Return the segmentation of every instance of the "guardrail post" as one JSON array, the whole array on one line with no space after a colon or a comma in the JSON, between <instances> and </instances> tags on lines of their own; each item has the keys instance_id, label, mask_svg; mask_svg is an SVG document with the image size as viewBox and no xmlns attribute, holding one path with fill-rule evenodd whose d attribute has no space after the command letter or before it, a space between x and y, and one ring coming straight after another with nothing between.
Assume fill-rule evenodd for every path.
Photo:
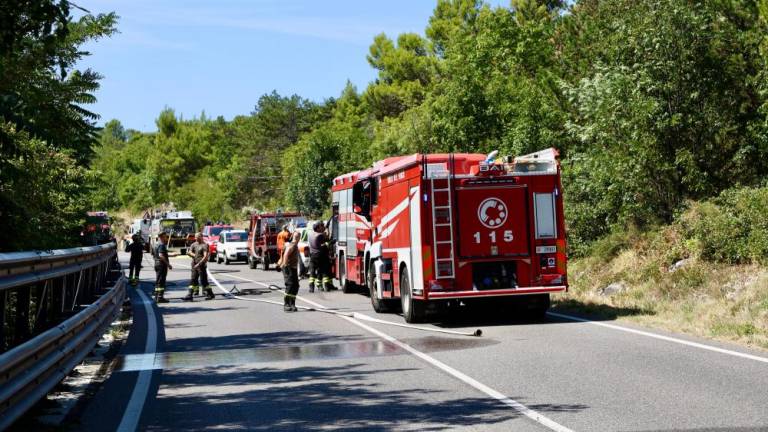
<instances>
[{"instance_id":1,"label":"guardrail post","mask_svg":"<svg viewBox=\"0 0 768 432\"><path fill-rule=\"evenodd\" d=\"M50 317L48 310L50 308L49 293L51 282L50 280L38 285L35 290L36 294L36 309L34 312L35 316L34 323L34 333L37 334L48 329L48 325Z\"/></svg>"},{"instance_id":2,"label":"guardrail post","mask_svg":"<svg viewBox=\"0 0 768 432\"><path fill-rule=\"evenodd\" d=\"M5 352L6 348L6 322L7 300L7 291L0 291L0 353Z\"/></svg>"},{"instance_id":3,"label":"guardrail post","mask_svg":"<svg viewBox=\"0 0 768 432\"><path fill-rule=\"evenodd\" d=\"M30 323L29 319L30 303L30 289L21 289L16 291L15 314L16 319L15 328L15 339L14 344L18 344L27 340L30 335Z\"/></svg>"},{"instance_id":4,"label":"guardrail post","mask_svg":"<svg viewBox=\"0 0 768 432\"><path fill-rule=\"evenodd\" d=\"M51 306L50 310L51 314L51 322L55 323L60 321L62 313L63 305L63 293L65 285L66 276L56 279L51 282Z\"/></svg>"}]
</instances>

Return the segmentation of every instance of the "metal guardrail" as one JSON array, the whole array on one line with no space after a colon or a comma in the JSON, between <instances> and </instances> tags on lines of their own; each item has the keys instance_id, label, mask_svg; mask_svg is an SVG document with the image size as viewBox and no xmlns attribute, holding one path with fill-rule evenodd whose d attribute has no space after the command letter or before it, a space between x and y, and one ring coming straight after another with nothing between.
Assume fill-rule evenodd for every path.
<instances>
[{"instance_id":1,"label":"metal guardrail","mask_svg":"<svg viewBox=\"0 0 768 432\"><path fill-rule=\"evenodd\" d=\"M116 249L114 244L41 252L0 253L0 353L6 346L13 347L0 355L0 431L8 427L49 392L79 364L95 346L104 331L119 313L125 294L125 279L118 268L114 268Z\"/></svg>"}]
</instances>

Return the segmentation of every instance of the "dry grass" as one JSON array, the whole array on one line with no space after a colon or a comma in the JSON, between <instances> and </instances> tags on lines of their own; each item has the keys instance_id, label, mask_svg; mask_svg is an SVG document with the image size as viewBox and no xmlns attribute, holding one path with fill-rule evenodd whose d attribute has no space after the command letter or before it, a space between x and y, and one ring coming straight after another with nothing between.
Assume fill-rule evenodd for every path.
<instances>
[{"instance_id":1,"label":"dry grass","mask_svg":"<svg viewBox=\"0 0 768 432\"><path fill-rule=\"evenodd\" d=\"M569 268L571 289L568 295L557 303L557 308L590 314L604 318L626 320L646 326L713 339L732 342L768 350L768 268L757 265L730 265L708 262L686 252L675 231L671 229L653 234L632 238L624 248L598 247L592 256L571 261ZM612 294L606 294L601 291L611 283L621 283L624 288ZM670 269L671 265L685 257L685 264L677 269ZM601 255L600 250L609 252Z\"/></svg>"}]
</instances>

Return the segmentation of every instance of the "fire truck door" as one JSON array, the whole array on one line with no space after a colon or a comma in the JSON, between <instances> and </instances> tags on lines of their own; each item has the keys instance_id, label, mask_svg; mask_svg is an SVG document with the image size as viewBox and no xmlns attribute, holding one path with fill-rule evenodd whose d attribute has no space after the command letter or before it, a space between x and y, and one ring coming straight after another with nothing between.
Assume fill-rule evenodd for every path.
<instances>
[{"instance_id":1,"label":"fire truck door","mask_svg":"<svg viewBox=\"0 0 768 432\"><path fill-rule=\"evenodd\" d=\"M528 204L526 186L498 185L500 186L470 186L458 188L458 199L460 255L466 258L484 258L498 256L525 256L529 254Z\"/></svg>"}]
</instances>

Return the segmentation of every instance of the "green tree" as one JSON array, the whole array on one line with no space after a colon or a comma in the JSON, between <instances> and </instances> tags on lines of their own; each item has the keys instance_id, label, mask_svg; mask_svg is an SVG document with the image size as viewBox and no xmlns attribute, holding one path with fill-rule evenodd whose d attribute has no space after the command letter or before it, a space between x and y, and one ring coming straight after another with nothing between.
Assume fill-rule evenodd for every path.
<instances>
[{"instance_id":1,"label":"green tree","mask_svg":"<svg viewBox=\"0 0 768 432\"><path fill-rule=\"evenodd\" d=\"M91 70L78 70L75 65L89 53L81 48L84 44L112 34L115 30L116 15L112 14L100 15L83 14L82 18L74 19L71 14L72 4L68 1L43 0L34 2L20 1L5 1L0 6L0 120L0 224L15 228L0 235L0 250L70 246L78 242L76 226L83 220L90 177L82 170L92 156L91 147L95 142L97 115L83 107L95 101L94 92L98 87L99 74Z\"/></svg>"},{"instance_id":2,"label":"green tree","mask_svg":"<svg viewBox=\"0 0 768 432\"><path fill-rule=\"evenodd\" d=\"M560 51L572 107L568 123L573 142L568 154L572 160L570 208L586 210L571 212L577 230L591 231L581 239L588 240L606 232L612 224L629 221L641 225L662 221L668 222L685 199L712 196L732 185L757 183L767 171L764 161L765 141L753 133L764 117L759 111L760 97L754 82L759 70L758 39L753 35L758 12L746 3L709 1L695 4L680 0L661 0L642 2L619 0L604 2L585 0L576 5L554 40Z\"/></svg>"}]
</instances>

